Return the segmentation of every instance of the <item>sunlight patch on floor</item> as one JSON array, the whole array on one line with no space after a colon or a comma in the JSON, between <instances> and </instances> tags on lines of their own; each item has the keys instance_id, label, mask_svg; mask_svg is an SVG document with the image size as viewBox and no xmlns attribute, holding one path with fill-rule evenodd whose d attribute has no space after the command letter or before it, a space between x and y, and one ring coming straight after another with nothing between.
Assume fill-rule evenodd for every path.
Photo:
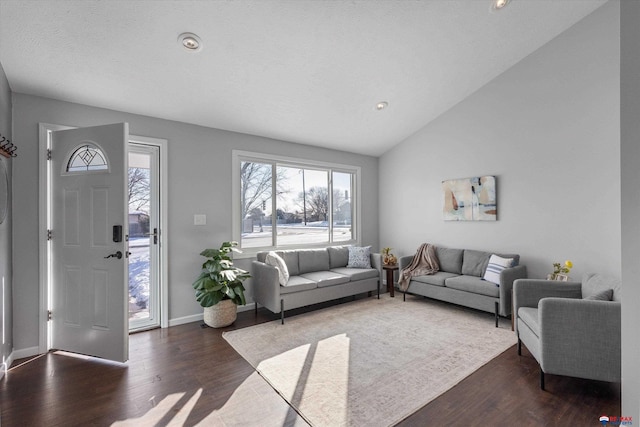
<instances>
[{"instance_id":1,"label":"sunlight patch on floor","mask_svg":"<svg viewBox=\"0 0 640 427\"><path fill-rule=\"evenodd\" d=\"M218 408L212 407L209 413L203 416L201 407L194 412L195 405L207 405L206 401L210 396L201 397L204 391L201 387L181 406L181 402L187 397L187 393L176 393L168 395L157 403L155 395L148 399L153 408L142 416L112 423L112 427L143 427L160 425L171 426L197 425L208 426L238 426L259 425L265 427L282 427L287 419L297 421L287 425L308 425L296 414L291 414L292 410L286 402L274 391L258 373L254 372L240 384L222 406Z\"/></svg>"},{"instance_id":2,"label":"sunlight patch on floor","mask_svg":"<svg viewBox=\"0 0 640 427\"><path fill-rule=\"evenodd\" d=\"M335 420L339 419L342 424L348 425L348 417L349 369L351 341L346 334L338 334L313 343L298 347L260 362L257 369L269 378L278 378L278 383L283 396L293 406L300 409L303 414L306 407L313 406L323 412L332 413Z\"/></svg>"}]
</instances>

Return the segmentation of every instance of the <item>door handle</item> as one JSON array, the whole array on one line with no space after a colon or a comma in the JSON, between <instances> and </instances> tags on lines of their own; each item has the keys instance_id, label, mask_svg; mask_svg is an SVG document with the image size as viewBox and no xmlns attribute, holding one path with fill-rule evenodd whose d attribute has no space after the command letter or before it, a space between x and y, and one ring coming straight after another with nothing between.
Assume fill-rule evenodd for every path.
<instances>
[{"instance_id":1,"label":"door handle","mask_svg":"<svg viewBox=\"0 0 640 427\"><path fill-rule=\"evenodd\" d=\"M105 257L104 258L106 259L114 257L118 259L122 259L123 255L121 251L118 251Z\"/></svg>"},{"instance_id":2,"label":"door handle","mask_svg":"<svg viewBox=\"0 0 640 427\"><path fill-rule=\"evenodd\" d=\"M159 229L155 228L153 229L153 233L148 233L144 235L149 237L153 236L153 243L156 244L158 243L158 230Z\"/></svg>"}]
</instances>

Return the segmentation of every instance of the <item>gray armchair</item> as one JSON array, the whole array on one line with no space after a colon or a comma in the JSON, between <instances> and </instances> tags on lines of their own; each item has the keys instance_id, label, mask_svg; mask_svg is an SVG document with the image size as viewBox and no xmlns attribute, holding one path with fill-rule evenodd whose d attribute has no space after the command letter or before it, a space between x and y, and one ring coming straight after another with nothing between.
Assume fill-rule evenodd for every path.
<instances>
[{"instance_id":1,"label":"gray armchair","mask_svg":"<svg viewBox=\"0 0 640 427\"><path fill-rule=\"evenodd\" d=\"M514 282L514 306L515 324L518 341L518 354L521 355L521 344L525 345L540 365L540 387L544 390L544 373L612 382L621 382L621 321L620 282L616 279L607 278L593 274L586 274L581 282L564 282L535 279L519 279Z\"/></svg>"}]
</instances>

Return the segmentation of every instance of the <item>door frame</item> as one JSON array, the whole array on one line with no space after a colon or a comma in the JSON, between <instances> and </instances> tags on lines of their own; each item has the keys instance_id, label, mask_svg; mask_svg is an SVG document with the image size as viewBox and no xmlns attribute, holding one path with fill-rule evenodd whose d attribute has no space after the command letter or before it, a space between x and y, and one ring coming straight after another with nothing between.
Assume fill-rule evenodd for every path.
<instances>
[{"instance_id":1,"label":"door frame","mask_svg":"<svg viewBox=\"0 0 640 427\"><path fill-rule=\"evenodd\" d=\"M163 204L163 200L160 193L160 163L162 155L162 149L158 145L134 136L129 138L129 148L128 155L132 152L137 153L143 152L153 158L151 162L151 182L159 183L150 189L152 205L151 212L153 221L152 225L159 230L159 234L162 234L163 229L159 220L164 216L161 211ZM150 259L149 261L150 267L154 272L150 277L154 279L155 284L149 283L153 288L154 296L149 307L150 313L154 315L153 322L149 320L144 321L139 320L133 322L138 325L132 329L131 321L130 317L128 327L129 333L133 333L155 328L161 325L163 310L160 305L164 299L163 296L162 284L166 283L160 279L161 257L162 242L164 236L157 235L157 244L150 244L149 249ZM129 307L127 307L127 312L129 317Z\"/></svg>"},{"instance_id":2,"label":"door frame","mask_svg":"<svg viewBox=\"0 0 640 427\"><path fill-rule=\"evenodd\" d=\"M77 127L45 123L39 123L39 144L38 148L39 170L39 299L39 347L38 352L41 354L49 351L51 339L50 323L48 319L48 312L50 308L50 287L51 273L49 260L50 244L47 235L49 224L50 196L48 190L51 172L48 164L47 151L49 147L50 133L54 131L70 129ZM160 243L159 275L160 285L160 327L165 328L169 326L168 317L168 169L167 140L163 139L135 135L131 134L128 142L135 142L159 147L160 151L159 167L160 229L161 234Z\"/></svg>"}]
</instances>

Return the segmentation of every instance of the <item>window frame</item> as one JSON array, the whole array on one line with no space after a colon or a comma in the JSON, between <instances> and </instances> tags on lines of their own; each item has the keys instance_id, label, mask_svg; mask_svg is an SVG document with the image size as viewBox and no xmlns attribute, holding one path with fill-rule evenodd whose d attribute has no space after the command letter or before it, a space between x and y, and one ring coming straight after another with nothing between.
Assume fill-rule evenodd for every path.
<instances>
[{"instance_id":1,"label":"window frame","mask_svg":"<svg viewBox=\"0 0 640 427\"><path fill-rule=\"evenodd\" d=\"M357 166L297 158L242 150L232 150L232 240L237 241L242 252L234 254L234 258L253 258L257 252L270 250L289 249L298 249L347 245L360 245L361 241L361 167ZM333 194L333 172L349 173L353 175L352 192L351 198L352 202L352 240L333 242L333 207L330 208L330 216L328 235L328 241L315 244L277 245L277 220L276 215L271 214L272 228L272 246L267 246L243 248L242 243L241 194L241 179L240 175L241 165L245 161L269 164L273 166L279 166L306 169L327 170L329 178L329 194ZM271 212L277 212L277 198L273 194L276 184L276 176L272 173L272 183ZM330 206L333 204L331 196Z\"/></svg>"}]
</instances>

